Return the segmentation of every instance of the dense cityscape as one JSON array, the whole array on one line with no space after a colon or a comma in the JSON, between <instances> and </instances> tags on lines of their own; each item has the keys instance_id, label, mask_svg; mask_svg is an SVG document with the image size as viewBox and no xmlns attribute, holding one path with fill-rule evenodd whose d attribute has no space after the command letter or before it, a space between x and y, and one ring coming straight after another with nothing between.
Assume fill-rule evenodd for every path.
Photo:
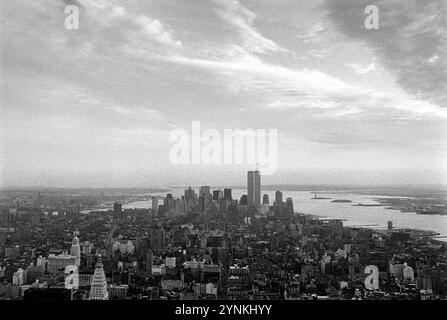
<instances>
[{"instance_id":1,"label":"dense cityscape","mask_svg":"<svg viewBox=\"0 0 447 320\"><path fill-rule=\"evenodd\" d=\"M223 318L330 318L405 318L405 313L422 318L445 313L447 290L447 0L381 0L216 0L196 1L174 0L20 0L0 2L0 296L1 316L28 317L153 318L181 320Z\"/></svg>"},{"instance_id":2,"label":"dense cityscape","mask_svg":"<svg viewBox=\"0 0 447 320\"><path fill-rule=\"evenodd\" d=\"M113 300L117 299L170 300L226 299L235 300L428 300L447 299L447 244L431 237L433 233L416 230L395 228L392 221L387 221L387 229L375 229L344 226L341 219L325 219L302 213L298 204L278 190L272 200L267 194L261 195L261 172L248 171L246 193L239 200L233 197L231 188L214 189L202 185L198 190L188 187L179 199L168 193L163 197L149 195L165 189L153 189L143 195L132 189L126 192L87 190L3 190L1 194L0 235L0 299L11 300L55 299L66 300ZM123 204L136 199L146 199L152 202L152 207L147 209L123 209ZM371 287L365 284L372 265L378 268L378 279ZM113 203L113 208L100 208L105 203Z\"/></svg>"}]
</instances>

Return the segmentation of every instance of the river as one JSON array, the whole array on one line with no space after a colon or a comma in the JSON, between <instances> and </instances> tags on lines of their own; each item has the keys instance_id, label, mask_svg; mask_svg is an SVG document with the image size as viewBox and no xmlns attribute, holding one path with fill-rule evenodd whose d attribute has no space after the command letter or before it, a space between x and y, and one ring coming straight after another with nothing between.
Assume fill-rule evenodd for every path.
<instances>
[{"instance_id":1,"label":"river","mask_svg":"<svg viewBox=\"0 0 447 320\"><path fill-rule=\"evenodd\" d=\"M366 204L379 204L373 199L380 198L389 198L389 196L368 195L349 193L318 193L318 197L326 197L332 199L311 199L315 195L309 191L283 191L283 202L288 197L292 197L294 205L295 212L310 214L322 217L330 218L345 219L344 225L348 226L357 225L378 225L371 228L385 228L387 225L387 221L392 221L395 228L407 228L434 231L442 235L447 235L447 216L435 215L420 215L413 212L402 212L398 210L387 209L383 206L355 206L359 203ZM138 201L123 205L123 208L151 208L151 201ZM242 189L232 189L232 195L234 199L238 199L247 191ZM184 194L184 189L176 189L170 191L174 197L179 197ZM268 194L271 204L274 200L275 191L266 191L261 194ZM351 200L351 203L339 203L330 202L335 199ZM153 195L165 196L165 193L156 193ZM447 241L444 237L442 240Z\"/></svg>"}]
</instances>

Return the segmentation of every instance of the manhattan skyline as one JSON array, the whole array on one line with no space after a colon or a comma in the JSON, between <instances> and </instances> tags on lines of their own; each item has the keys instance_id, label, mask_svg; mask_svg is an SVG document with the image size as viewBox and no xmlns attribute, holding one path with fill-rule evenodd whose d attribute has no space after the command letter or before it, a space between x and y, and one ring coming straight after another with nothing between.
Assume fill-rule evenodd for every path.
<instances>
[{"instance_id":1,"label":"manhattan skyline","mask_svg":"<svg viewBox=\"0 0 447 320\"><path fill-rule=\"evenodd\" d=\"M376 1L380 16L379 30L365 30L363 23L368 1L267 1L263 0L167 1L19 1L0 3L1 25L0 75L1 79L0 187L144 187L202 185L244 185L246 181L243 173L256 167L248 165L176 165L169 163L170 132L178 127L190 132L192 121L199 121L204 129L278 129L278 168L274 174L261 177L263 185L282 184L445 184L447 180L447 80L446 7L444 1ZM66 5L79 7L79 30L67 30L64 25Z\"/></svg>"}]
</instances>

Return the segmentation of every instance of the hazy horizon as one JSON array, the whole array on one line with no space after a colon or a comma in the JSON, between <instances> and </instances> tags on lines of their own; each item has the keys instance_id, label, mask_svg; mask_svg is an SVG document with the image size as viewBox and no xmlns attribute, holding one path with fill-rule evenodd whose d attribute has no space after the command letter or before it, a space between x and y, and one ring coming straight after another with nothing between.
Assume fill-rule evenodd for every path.
<instances>
[{"instance_id":1,"label":"hazy horizon","mask_svg":"<svg viewBox=\"0 0 447 320\"><path fill-rule=\"evenodd\" d=\"M321 191L325 188L329 188L326 190L345 189L350 188L359 189L382 188L386 189L388 188L415 189L419 188L424 189L437 189L441 188L441 190L447 189L447 184L261 184L261 189L268 190L272 190L277 188L285 190L293 190L314 191L309 188L316 188L315 191ZM150 189L158 189L163 190L187 188L199 189L202 186L208 184L199 184L195 185L160 185L138 186L108 187L110 186L96 187L72 187L50 186L40 186L36 185L32 186L0 186L0 190L77 190L88 189L99 190L128 190L135 189L139 190ZM246 185L208 185L213 189L220 188L245 189Z\"/></svg>"}]
</instances>

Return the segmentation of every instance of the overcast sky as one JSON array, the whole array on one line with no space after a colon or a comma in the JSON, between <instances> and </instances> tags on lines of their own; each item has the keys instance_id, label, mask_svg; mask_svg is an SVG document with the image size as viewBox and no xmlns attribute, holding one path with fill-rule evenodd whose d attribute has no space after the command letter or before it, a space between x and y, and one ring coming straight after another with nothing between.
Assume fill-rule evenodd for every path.
<instances>
[{"instance_id":1,"label":"overcast sky","mask_svg":"<svg viewBox=\"0 0 447 320\"><path fill-rule=\"evenodd\" d=\"M379 9L379 30L364 29L365 8L371 1L221 0L115 0L43 1L16 0L0 2L1 66L1 141L1 186L56 186L69 187L168 186L193 184L230 185L245 183L247 166L213 165L173 165L169 163L170 133L175 127L190 130L192 121L200 120L203 128L230 129L279 129L277 174L263 177L263 183L325 184L428 183L445 183L447 179L447 60L445 1L399 1L393 0L373 1ZM79 7L79 31L64 28L65 6L73 3Z\"/></svg>"}]
</instances>

